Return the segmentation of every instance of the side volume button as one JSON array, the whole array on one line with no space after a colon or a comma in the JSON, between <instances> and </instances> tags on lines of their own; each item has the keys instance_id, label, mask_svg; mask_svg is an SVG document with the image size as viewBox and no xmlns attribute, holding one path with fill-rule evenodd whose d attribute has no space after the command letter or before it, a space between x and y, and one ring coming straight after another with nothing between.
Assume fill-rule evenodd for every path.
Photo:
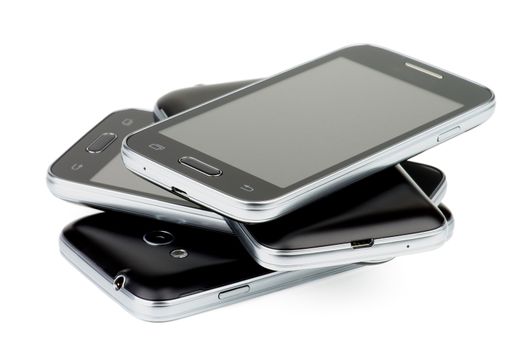
<instances>
[{"instance_id":1,"label":"side volume button","mask_svg":"<svg viewBox=\"0 0 528 350\"><path fill-rule=\"evenodd\" d=\"M250 289L249 285L245 285L240 287L239 287L219 293L217 297L221 300L237 296L248 293Z\"/></svg>"},{"instance_id":2,"label":"side volume button","mask_svg":"<svg viewBox=\"0 0 528 350\"><path fill-rule=\"evenodd\" d=\"M437 142L442 142L447 140L457 135L461 132L461 127L459 126L457 126L441 134L437 137Z\"/></svg>"},{"instance_id":3,"label":"side volume button","mask_svg":"<svg viewBox=\"0 0 528 350\"><path fill-rule=\"evenodd\" d=\"M99 153L103 151L105 149L113 142L114 142L117 137L118 136L114 133L108 132L109 133L104 133L97 137L86 149L89 153Z\"/></svg>"},{"instance_id":4,"label":"side volume button","mask_svg":"<svg viewBox=\"0 0 528 350\"><path fill-rule=\"evenodd\" d=\"M209 176L220 176L222 173L222 171L193 157L187 156L182 157L178 160L182 164L202 173Z\"/></svg>"}]
</instances>

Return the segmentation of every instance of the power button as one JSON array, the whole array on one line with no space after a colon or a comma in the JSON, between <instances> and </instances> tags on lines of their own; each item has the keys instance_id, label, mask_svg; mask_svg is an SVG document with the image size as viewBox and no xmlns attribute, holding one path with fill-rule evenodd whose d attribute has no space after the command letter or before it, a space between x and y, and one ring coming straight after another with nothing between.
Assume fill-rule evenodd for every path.
<instances>
[{"instance_id":1,"label":"power button","mask_svg":"<svg viewBox=\"0 0 528 350\"><path fill-rule=\"evenodd\" d=\"M251 290L250 289L249 285L246 285L239 287L219 293L218 298L222 300L236 296L242 295L247 293Z\"/></svg>"},{"instance_id":2,"label":"power button","mask_svg":"<svg viewBox=\"0 0 528 350\"><path fill-rule=\"evenodd\" d=\"M457 135L461 132L461 127L459 126L457 126L441 134L437 137L437 142L442 142L447 140Z\"/></svg>"}]
</instances>

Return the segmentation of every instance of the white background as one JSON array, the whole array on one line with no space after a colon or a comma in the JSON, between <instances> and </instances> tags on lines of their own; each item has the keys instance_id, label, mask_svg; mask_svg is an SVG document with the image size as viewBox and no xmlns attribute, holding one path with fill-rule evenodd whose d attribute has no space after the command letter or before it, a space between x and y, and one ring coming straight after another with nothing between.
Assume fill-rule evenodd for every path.
<instances>
[{"instance_id":1,"label":"white background","mask_svg":"<svg viewBox=\"0 0 528 350\"><path fill-rule=\"evenodd\" d=\"M527 270L528 230L526 226L527 98L527 11L512 1L443 2L333 2L328 0L319 2L246 2L213 1L209 3L195 1L156 3L90 1L81 6L72 1L3 1L0 6L1 203L0 290L0 348L182 348L332 348L379 349L527 348L528 301ZM266 76L353 43L372 43L391 48L490 86L497 95L497 111L487 123L415 158L446 171L449 187L445 202L454 212L457 224L453 239L436 251L396 259L387 264L336 276L174 322L155 324L139 321L120 308L60 256L57 241L61 228L71 221L95 211L55 199L46 189L45 176L48 165L102 118L114 110L131 107L151 108L158 97L171 90L200 83L213 83Z\"/></svg>"}]
</instances>

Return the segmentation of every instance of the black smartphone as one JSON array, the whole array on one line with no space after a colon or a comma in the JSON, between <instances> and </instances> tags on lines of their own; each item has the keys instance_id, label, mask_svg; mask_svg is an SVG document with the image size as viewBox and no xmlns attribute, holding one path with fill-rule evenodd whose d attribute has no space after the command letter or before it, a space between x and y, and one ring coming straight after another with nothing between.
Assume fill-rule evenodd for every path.
<instances>
[{"instance_id":1,"label":"black smartphone","mask_svg":"<svg viewBox=\"0 0 528 350\"><path fill-rule=\"evenodd\" d=\"M454 224L452 216L448 221L405 170L406 165L418 178L423 171L436 173L439 178L443 178L437 169L428 169L417 167L415 163L406 162L401 165L384 170L359 181L339 191L272 221L252 224L243 223L226 218L233 232L237 233L243 244L258 263L267 268L279 271L335 266L342 264L383 259L433 249L443 244L451 237ZM438 189L429 194L436 202L440 200L445 189Z\"/></svg>"},{"instance_id":2,"label":"black smartphone","mask_svg":"<svg viewBox=\"0 0 528 350\"><path fill-rule=\"evenodd\" d=\"M117 213L101 213L80 219L65 228L60 238L60 248L64 257L129 312L140 319L151 321L169 321L226 305L316 279L363 266L358 264L327 268L288 272L274 272L261 267L251 258L235 236L202 229Z\"/></svg>"},{"instance_id":3,"label":"black smartphone","mask_svg":"<svg viewBox=\"0 0 528 350\"><path fill-rule=\"evenodd\" d=\"M123 142L123 160L129 169L195 202L234 220L249 223L266 222L277 218L376 172L396 164L481 124L491 116L495 105L493 93L489 89L401 54L374 46L360 45L341 49L182 112L171 118L129 135ZM149 147L150 143L162 144L163 150Z\"/></svg>"},{"instance_id":4,"label":"black smartphone","mask_svg":"<svg viewBox=\"0 0 528 350\"><path fill-rule=\"evenodd\" d=\"M327 276L383 261L352 264L333 267L284 272L270 271L257 264L235 236L187 226L118 213L99 213L79 220L67 226L60 237L60 250L64 257L129 312L140 319L159 322L173 320L223 306ZM449 211L441 205L440 209L449 217Z\"/></svg>"}]
</instances>

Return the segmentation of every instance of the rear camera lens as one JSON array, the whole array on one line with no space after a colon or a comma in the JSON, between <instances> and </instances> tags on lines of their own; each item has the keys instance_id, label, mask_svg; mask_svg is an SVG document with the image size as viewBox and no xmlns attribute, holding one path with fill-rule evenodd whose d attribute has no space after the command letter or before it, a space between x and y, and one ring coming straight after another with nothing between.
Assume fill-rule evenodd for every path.
<instances>
[{"instance_id":1,"label":"rear camera lens","mask_svg":"<svg viewBox=\"0 0 528 350\"><path fill-rule=\"evenodd\" d=\"M166 231L155 231L147 233L143 236L143 240L148 244L154 246L166 245L171 243L174 239L174 236L170 233Z\"/></svg>"}]
</instances>

